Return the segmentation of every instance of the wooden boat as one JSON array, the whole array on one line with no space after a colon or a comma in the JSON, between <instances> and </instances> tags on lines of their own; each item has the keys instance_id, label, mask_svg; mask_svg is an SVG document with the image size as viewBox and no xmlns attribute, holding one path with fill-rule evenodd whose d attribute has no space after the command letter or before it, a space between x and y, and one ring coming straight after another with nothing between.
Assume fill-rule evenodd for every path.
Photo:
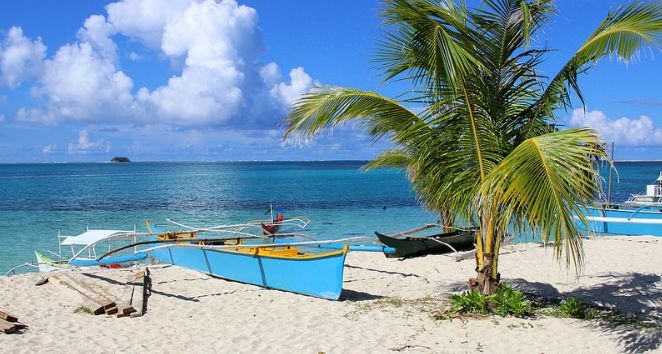
<instances>
[{"instance_id":1,"label":"wooden boat","mask_svg":"<svg viewBox=\"0 0 662 354\"><path fill-rule=\"evenodd\" d=\"M345 245L343 249L321 254L308 254L301 252L297 245L318 244L326 241L285 244L272 244L252 245L244 244L241 238L226 240L223 244L208 245L204 242L186 241L165 244L144 250L161 262L176 265L225 279L275 289L328 299L337 300L341 294L345 259L349 247ZM147 222L148 231L157 234L152 238L157 241L163 237L162 231ZM196 235L188 235L189 239Z\"/></svg>"},{"instance_id":2,"label":"wooden boat","mask_svg":"<svg viewBox=\"0 0 662 354\"><path fill-rule=\"evenodd\" d=\"M280 229L281 225L283 221L283 215L281 212L277 219L271 221L273 222L267 223L261 222L260 224L264 235L272 235L278 233Z\"/></svg>"},{"instance_id":3,"label":"wooden boat","mask_svg":"<svg viewBox=\"0 0 662 354\"><path fill-rule=\"evenodd\" d=\"M375 231L375 233L380 242L396 250L392 253L385 253L385 256L391 258L409 258L433 254L443 254L470 250L474 248L475 230L459 230L454 232L438 234L427 236L416 236L400 232L399 236L388 236Z\"/></svg>"}]
</instances>

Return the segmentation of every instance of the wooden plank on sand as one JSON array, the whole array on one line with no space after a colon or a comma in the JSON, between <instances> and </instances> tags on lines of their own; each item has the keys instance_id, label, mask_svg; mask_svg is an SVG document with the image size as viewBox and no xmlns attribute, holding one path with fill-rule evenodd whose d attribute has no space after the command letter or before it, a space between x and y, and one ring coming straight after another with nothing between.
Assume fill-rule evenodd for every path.
<instances>
[{"instance_id":1,"label":"wooden plank on sand","mask_svg":"<svg viewBox=\"0 0 662 354\"><path fill-rule=\"evenodd\" d=\"M17 316L11 314L7 312L0 310L0 318L9 322L17 322L18 320Z\"/></svg>"},{"instance_id":2,"label":"wooden plank on sand","mask_svg":"<svg viewBox=\"0 0 662 354\"><path fill-rule=\"evenodd\" d=\"M4 333L14 333L18 329L17 322L10 322L6 320L2 319L0 319L0 331Z\"/></svg>"},{"instance_id":3,"label":"wooden plank on sand","mask_svg":"<svg viewBox=\"0 0 662 354\"><path fill-rule=\"evenodd\" d=\"M116 305L115 301L104 295L97 292L93 290L87 285L82 282L75 279L68 274L64 274L60 275L65 278L71 284L75 287L77 291L78 291L97 302L103 306L105 310L110 309L117 306Z\"/></svg>"},{"instance_id":4,"label":"wooden plank on sand","mask_svg":"<svg viewBox=\"0 0 662 354\"><path fill-rule=\"evenodd\" d=\"M62 273L58 275L57 279L59 283L79 293L84 302L83 306L95 314L105 313L106 309L114 307L115 304L108 300L101 298L95 293L67 274Z\"/></svg>"},{"instance_id":5,"label":"wooden plank on sand","mask_svg":"<svg viewBox=\"0 0 662 354\"><path fill-rule=\"evenodd\" d=\"M127 317L132 313L137 311L131 306L131 300L133 296L135 285L135 278L134 274L130 274L126 280L122 295L118 307L119 313L118 311L117 317Z\"/></svg>"}]
</instances>

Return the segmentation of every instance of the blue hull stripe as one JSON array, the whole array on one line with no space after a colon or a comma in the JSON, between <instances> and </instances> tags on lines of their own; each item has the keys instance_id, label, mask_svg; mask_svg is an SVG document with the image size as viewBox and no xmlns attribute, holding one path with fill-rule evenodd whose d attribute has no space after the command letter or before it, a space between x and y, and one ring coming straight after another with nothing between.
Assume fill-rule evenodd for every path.
<instances>
[{"instance_id":1,"label":"blue hull stripe","mask_svg":"<svg viewBox=\"0 0 662 354\"><path fill-rule=\"evenodd\" d=\"M662 225L611 222L595 221L589 221L589 231L600 233L604 233L630 235L643 235L662 236ZM602 209L588 208L584 214L587 216L600 217L623 218L629 218L633 220L639 219L656 220L662 220L662 213L651 210L623 209L610 209L604 210ZM587 230L579 220L577 224L580 229Z\"/></svg>"},{"instance_id":2,"label":"blue hull stripe","mask_svg":"<svg viewBox=\"0 0 662 354\"><path fill-rule=\"evenodd\" d=\"M145 253L140 252L135 254L131 255L112 258L106 258L99 261L97 260L72 260L69 264L73 266L94 266L105 265L128 262L137 261L145 259L148 255Z\"/></svg>"}]
</instances>

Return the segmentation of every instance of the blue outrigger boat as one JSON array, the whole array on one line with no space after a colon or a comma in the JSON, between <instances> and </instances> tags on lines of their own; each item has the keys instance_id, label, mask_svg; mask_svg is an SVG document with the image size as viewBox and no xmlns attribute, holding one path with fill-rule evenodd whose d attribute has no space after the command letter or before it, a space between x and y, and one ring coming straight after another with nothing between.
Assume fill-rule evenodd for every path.
<instances>
[{"instance_id":1,"label":"blue outrigger boat","mask_svg":"<svg viewBox=\"0 0 662 354\"><path fill-rule=\"evenodd\" d=\"M588 230L581 222L577 222L579 228L588 231L595 233L603 233L627 235L643 235L662 236L662 212L660 212L659 207L646 206L636 207L630 207L624 205L617 208L612 207L598 208L586 208L584 215L588 222Z\"/></svg>"},{"instance_id":2,"label":"blue outrigger boat","mask_svg":"<svg viewBox=\"0 0 662 354\"><path fill-rule=\"evenodd\" d=\"M646 186L645 194L633 194L628 200L621 204L611 204L608 200L607 204L599 208L588 208L583 212L584 216L588 222L588 229L578 219L577 223L580 229L596 233L603 233L629 235L643 235L662 236L662 171L660 175L653 183Z\"/></svg>"},{"instance_id":3,"label":"blue outrigger boat","mask_svg":"<svg viewBox=\"0 0 662 354\"><path fill-rule=\"evenodd\" d=\"M244 244L242 238L211 243L190 241L196 237L195 233L189 233L184 236L187 241L164 244L143 250L163 263L172 264L221 278L255 285L267 288L282 290L336 301L340 296L342 289L344 262L350 246L345 246L340 250L318 254L304 254L295 246L306 246L321 243L319 242L305 242L285 244L266 244L254 245ZM151 225L148 220L147 229L155 235L151 237L151 241L168 241L169 234Z\"/></svg>"}]
</instances>

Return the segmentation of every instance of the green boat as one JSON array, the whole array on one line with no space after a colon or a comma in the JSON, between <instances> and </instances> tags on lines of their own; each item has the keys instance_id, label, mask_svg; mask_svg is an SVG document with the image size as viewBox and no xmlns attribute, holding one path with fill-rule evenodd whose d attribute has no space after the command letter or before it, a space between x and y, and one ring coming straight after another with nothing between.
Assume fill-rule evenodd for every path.
<instances>
[{"instance_id":1,"label":"green boat","mask_svg":"<svg viewBox=\"0 0 662 354\"><path fill-rule=\"evenodd\" d=\"M453 232L437 234L428 236L419 236L409 235L402 233L397 236L388 236L375 231L375 233L380 242L390 247L395 248L396 252L392 253L384 253L387 258L409 258L433 254L442 254L473 250L474 246L475 230L459 230Z\"/></svg>"}]
</instances>

